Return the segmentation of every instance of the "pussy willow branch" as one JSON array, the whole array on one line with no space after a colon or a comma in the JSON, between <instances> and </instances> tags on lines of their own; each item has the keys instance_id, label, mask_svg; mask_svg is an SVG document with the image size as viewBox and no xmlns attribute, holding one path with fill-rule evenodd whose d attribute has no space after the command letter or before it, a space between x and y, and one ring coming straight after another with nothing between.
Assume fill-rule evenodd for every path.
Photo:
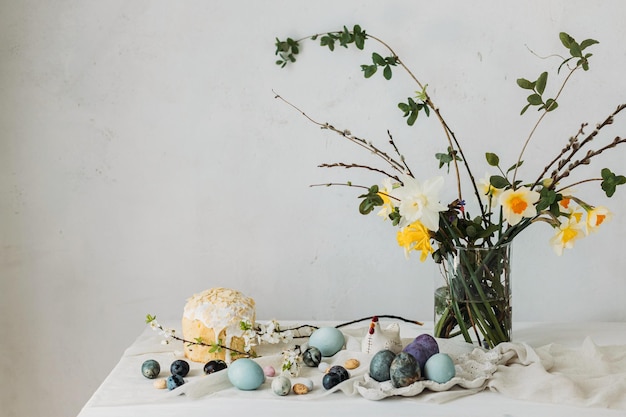
<instances>
[{"instance_id":1,"label":"pussy willow branch","mask_svg":"<svg viewBox=\"0 0 626 417\"><path fill-rule=\"evenodd\" d=\"M389 142L394 149L396 153L400 158L407 172L410 176L413 176L412 172L407 163L406 162L405 157L400 153L398 148L395 143L394 139L389 130L387 130L387 133L389 138Z\"/></svg>"},{"instance_id":2,"label":"pussy willow branch","mask_svg":"<svg viewBox=\"0 0 626 417\"><path fill-rule=\"evenodd\" d=\"M600 154L606 150L616 147L619 144L626 143L626 138L616 137L611 143L600 148L594 151L593 150L589 150L584 158L575 161L570 164L564 172L554 178L554 184L558 183L562 179L570 175L571 171L572 171L579 166L584 165L589 165L591 158L592 158Z\"/></svg>"},{"instance_id":3,"label":"pussy willow branch","mask_svg":"<svg viewBox=\"0 0 626 417\"><path fill-rule=\"evenodd\" d=\"M593 140L597 136L601 129L608 125L612 124L616 115L620 112L626 108L626 104L622 104L617 107L615 111L610 114L604 121L596 125L596 128L588 135L582 141L579 146L572 146L569 156L559 161L559 165L557 171L561 169L570 162L575 154L587 144Z\"/></svg>"},{"instance_id":4,"label":"pussy willow branch","mask_svg":"<svg viewBox=\"0 0 626 417\"><path fill-rule=\"evenodd\" d=\"M589 182L594 182L604 180L601 178L591 178L583 180L582 180L568 185L560 188L558 190L554 190L558 193L561 193L566 190L575 186Z\"/></svg>"},{"instance_id":5,"label":"pussy willow branch","mask_svg":"<svg viewBox=\"0 0 626 417\"><path fill-rule=\"evenodd\" d=\"M567 152L574 146L580 146L578 140L579 137L584 134L584 128L589 124L585 123L582 123L581 126L576 135L570 138L567 144L556 157L545 166L544 169L535 181L531 187L533 189L543 180L550 167L559 161L563 156Z\"/></svg>"},{"instance_id":6,"label":"pussy willow branch","mask_svg":"<svg viewBox=\"0 0 626 417\"><path fill-rule=\"evenodd\" d=\"M369 187L361 185L357 185L350 183L336 183L330 182L332 183L327 183L313 184L309 186L312 187L324 187L339 186L343 186L357 188L361 188L369 191ZM399 201L400 201L398 198L386 193L382 192L379 191L378 194L382 195L394 200Z\"/></svg>"},{"instance_id":7,"label":"pussy willow branch","mask_svg":"<svg viewBox=\"0 0 626 417\"><path fill-rule=\"evenodd\" d=\"M568 176L572 169L583 164L588 164L590 159L607 149L613 148L619 144L624 142L624 140L618 137L611 143L601 148L597 151L589 151L586 156L582 160L571 163L573 157L581 149L595 138L599 134L600 130L608 125L612 124L616 115L626 108L626 104L621 104L602 122L598 124L594 130L577 146L572 146L568 156L559 161L558 169L555 170L551 175L553 182L552 186L554 187L559 180ZM566 170L559 175L559 170L567 166Z\"/></svg>"},{"instance_id":8,"label":"pussy willow branch","mask_svg":"<svg viewBox=\"0 0 626 417\"><path fill-rule=\"evenodd\" d=\"M394 169L400 172L404 172L403 165L383 151L379 149L371 143L361 138L354 136L347 130L341 130L327 123L323 123L316 120L307 115L306 113L290 102L275 92L275 98L279 99L299 112L312 123L319 126L323 129L327 129L336 133L350 141L364 148L385 161Z\"/></svg>"},{"instance_id":9,"label":"pussy willow branch","mask_svg":"<svg viewBox=\"0 0 626 417\"><path fill-rule=\"evenodd\" d=\"M339 167L348 169L353 168L357 168L362 169L369 170L380 173L399 182L402 182L397 176L390 174L381 169L375 168L365 165L353 163L349 164L340 162L336 163L332 163L330 164L326 163L318 165L318 167L323 168L332 168Z\"/></svg>"}]
</instances>

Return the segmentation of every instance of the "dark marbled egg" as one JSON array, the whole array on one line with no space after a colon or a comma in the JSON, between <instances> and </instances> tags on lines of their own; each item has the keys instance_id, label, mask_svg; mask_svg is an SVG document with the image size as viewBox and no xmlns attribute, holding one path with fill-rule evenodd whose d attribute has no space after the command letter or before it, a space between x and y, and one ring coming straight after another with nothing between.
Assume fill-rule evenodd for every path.
<instances>
[{"instance_id":1,"label":"dark marbled egg","mask_svg":"<svg viewBox=\"0 0 626 417\"><path fill-rule=\"evenodd\" d=\"M369 373L372 378L379 382L390 380L390 367L392 362L396 355L395 353L389 350L381 350L374 355L371 360L370 363Z\"/></svg>"},{"instance_id":2,"label":"dark marbled egg","mask_svg":"<svg viewBox=\"0 0 626 417\"><path fill-rule=\"evenodd\" d=\"M182 377L186 377L189 372L190 368L189 363L184 360L176 360L171 364L170 368L170 372L175 375L179 375Z\"/></svg>"},{"instance_id":3,"label":"dark marbled egg","mask_svg":"<svg viewBox=\"0 0 626 417\"><path fill-rule=\"evenodd\" d=\"M205 364L203 368L204 373L208 375L225 369L227 368L227 363L222 360L211 360Z\"/></svg>"},{"instance_id":4,"label":"dark marbled egg","mask_svg":"<svg viewBox=\"0 0 626 417\"><path fill-rule=\"evenodd\" d=\"M156 360L150 359L143 362L141 369L143 376L149 379L153 379L155 378L159 375L160 371L160 365Z\"/></svg>"},{"instance_id":5,"label":"dark marbled egg","mask_svg":"<svg viewBox=\"0 0 626 417\"><path fill-rule=\"evenodd\" d=\"M328 390L332 388L342 382L341 376L339 374L335 373L331 373L329 372L324 375L322 380L322 384L325 389Z\"/></svg>"},{"instance_id":6,"label":"dark marbled egg","mask_svg":"<svg viewBox=\"0 0 626 417\"><path fill-rule=\"evenodd\" d=\"M322 355L320 350L314 346L310 346L303 352L302 357L303 361L307 366L312 367L317 367L320 363L322 359Z\"/></svg>"},{"instance_id":7,"label":"dark marbled egg","mask_svg":"<svg viewBox=\"0 0 626 417\"><path fill-rule=\"evenodd\" d=\"M402 351L393 360L390 366L390 378L393 386L397 388L409 386L421 378L420 368L419 364L412 354Z\"/></svg>"},{"instance_id":8,"label":"dark marbled egg","mask_svg":"<svg viewBox=\"0 0 626 417\"><path fill-rule=\"evenodd\" d=\"M349 373L346 368L340 365L333 365L335 366L331 366L328 370L328 373L337 374L340 376L341 381L343 381L349 379L350 377Z\"/></svg>"}]
</instances>

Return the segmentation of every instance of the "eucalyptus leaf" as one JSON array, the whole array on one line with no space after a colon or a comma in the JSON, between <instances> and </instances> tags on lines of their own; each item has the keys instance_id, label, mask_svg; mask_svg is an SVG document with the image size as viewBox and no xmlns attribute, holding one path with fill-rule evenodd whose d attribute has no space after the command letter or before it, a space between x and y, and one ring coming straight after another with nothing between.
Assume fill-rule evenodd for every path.
<instances>
[{"instance_id":1,"label":"eucalyptus leaf","mask_svg":"<svg viewBox=\"0 0 626 417\"><path fill-rule=\"evenodd\" d=\"M497 167L499 164L499 156L494 153L487 152L485 155L488 163L491 166Z\"/></svg>"},{"instance_id":2,"label":"eucalyptus leaf","mask_svg":"<svg viewBox=\"0 0 626 417\"><path fill-rule=\"evenodd\" d=\"M510 183L505 177L501 176L495 175L490 177L490 184L494 187L498 189L503 189L511 185L510 184Z\"/></svg>"}]
</instances>

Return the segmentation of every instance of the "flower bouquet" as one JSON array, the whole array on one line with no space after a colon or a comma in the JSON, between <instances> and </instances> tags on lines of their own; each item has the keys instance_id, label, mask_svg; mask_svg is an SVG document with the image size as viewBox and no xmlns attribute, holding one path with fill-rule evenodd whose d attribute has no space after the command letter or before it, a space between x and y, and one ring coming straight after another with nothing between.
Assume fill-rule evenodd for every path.
<instances>
[{"instance_id":1,"label":"flower bouquet","mask_svg":"<svg viewBox=\"0 0 626 417\"><path fill-rule=\"evenodd\" d=\"M416 95L397 105L408 126L415 125L419 115L434 116L440 124L445 150L436 154L440 169L444 167L455 176L457 197L444 205L438 197L444 186L443 175L427 179L415 178L405 157L389 133L391 151L387 152L365 139L355 136L348 130L314 120L281 96L275 96L295 108L311 122L342 137L380 158L387 166L383 169L363 164L333 163L319 166L367 169L383 175L380 184L369 186L346 183L319 184L361 188L359 212L365 215L374 211L398 228L397 241L407 255L416 250L423 262L430 256L440 267L442 274L441 286L435 290L435 337L462 335L470 343L474 334L477 341L488 348L511 339L510 277L510 246L515 237L532 224L542 221L554 228L554 236L549 242L559 256L565 248L572 248L576 240L588 235L611 218L611 213L606 207L589 203L575 191L574 186L598 181L608 198L613 195L617 186L626 183L626 177L614 173L608 168L599 169L599 174L565 185L566 179L574 172L587 165L598 155L626 142L626 138L618 137L598 145L598 136L626 106L621 104L587 133L587 123L581 124L556 155L548 161L544 169L529 181L521 180L518 176L527 147L544 118L558 108L559 96L575 73L589 70L590 48L598 42L592 38L579 42L565 32L558 36L567 53L561 60L555 72L562 78L554 96L547 96L548 72L542 72L536 79L518 78L516 84L528 94L520 114L525 114L529 108L536 108L539 116L532 126L516 161L502 167L498 154L485 152L486 161L496 173L479 180L475 177L460 141L427 91L427 84L421 82L388 44L356 25L351 30L344 26L342 30L294 39L276 40L277 65L283 67L295 63L302 44L305 40L319 41L320 45L334 51L337 46L365 49L366 41L372 40L384 49L384 53L373 52L369 63L360 66L364 77L369 78L380 72L386 80L391 80L395 68L402 68L418 88ZM472 188L475 214L470 214L470 209L461 189L461 175L467 175Z\"/></svg>"}]
</instances>

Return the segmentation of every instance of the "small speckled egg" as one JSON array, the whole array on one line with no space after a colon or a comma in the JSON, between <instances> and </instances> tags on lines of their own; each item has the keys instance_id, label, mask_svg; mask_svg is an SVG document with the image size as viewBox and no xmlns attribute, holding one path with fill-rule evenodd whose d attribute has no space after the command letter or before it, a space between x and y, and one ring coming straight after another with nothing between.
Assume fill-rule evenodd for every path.
<instances>
[{"instance_id":1,"label":"small speckled egg","mask_svg":"<svg viewBox=\"0 0 626 417\"><path fill-rule=\"evenodd\" d=\"M156 360L150 359L143 362L141 369L143 376L149 379L154 379L159 375L160 371L160 365Z\"/></svg>"},{"instance_id":2,"label":"small speckled egg","mask_svg":"<svg viewBox=\"0 0 626 417\"><path fill-rule=\"evenodd\" d=\"M345 343L345 337L341 331L333 327L321 327L312 333L309 339L309 346L313 346L320 350L323 357L329 357L334 355L342 349Z\"/></svg>"},{"instance_id":3,"label":"small speckled egg","mask_svg":"<svg viewBox=\"0 0 626 417\"><path fill-rule=\"evenodd\" d=\"M272 380L271 387L275 395L284 396L290 393L291 387L291 381L286 376L280 375Z\"/></svg>"},{"instance_id":4,"label":"small speckled egg","mask_svg":"<svg viewBox=\"0 0 626 417\"><path fill-rule=\"evenodd\" d=\"M389 350L381 350L375 354L372 358L370 362L369 375L375 380L381 382L390 380L390 367L392 362L396 355L395 353Z\"/></svg>"},{"instance_id":5,"label":"small speckled egg","mask_svg":"<svg viewBox=\"0 0 626 417\"><path fill-rule=\"evenodd\" d=\"M255 390L261 386L265 380L265 375L260 365L252 359L246 358L241 358L234 361L227 369L229 381L240 390Z\"/></svg>"},{"instance_id":6,"label":"small speckled egg","mask_svg":"<svg viewBox=\"0 0 626 417\"><path fill-rule=\"evenodd\" d=\"M453 378L456 373L454 364L449 355L442 353L437 353L428 359L425 365L425 378L442 384L447 382Z\"/></svg>"},{"instance_id":7,"label":"small speckled egg","mask_svg":"<svg viewBox=\"0 0 626 417\"><path fill-rule=\"evenodd\" d=\"M412 354L402 351L393 360L390 366L390 378L394 387L399 388L408 386L419 380L421 376L419 364Z\"/></svg>"},{"instance_id":8,"label":"small speckled egg","mask_svg":"<svg viewBox=\"0 0 626 417\"><path fill-rule=\"evenodd\" d=\"M168 389L168 390L172 390L184 384L185 382L183 377L177 374L173 374L168 377L166 381L166 385Z\"/></svg>"},{"instance_id":9,"label":"small speckled egg","mask_svg":"<svg viewBox=\"0 0 626 417\"><path fill-rule=\"evenodd\" d=\"M312 367L316 367L320 364L322 357L321 351L315 346L310 346L303 352L302 357L303 361L307 366Z\"/></svg>"}]
</instances>

